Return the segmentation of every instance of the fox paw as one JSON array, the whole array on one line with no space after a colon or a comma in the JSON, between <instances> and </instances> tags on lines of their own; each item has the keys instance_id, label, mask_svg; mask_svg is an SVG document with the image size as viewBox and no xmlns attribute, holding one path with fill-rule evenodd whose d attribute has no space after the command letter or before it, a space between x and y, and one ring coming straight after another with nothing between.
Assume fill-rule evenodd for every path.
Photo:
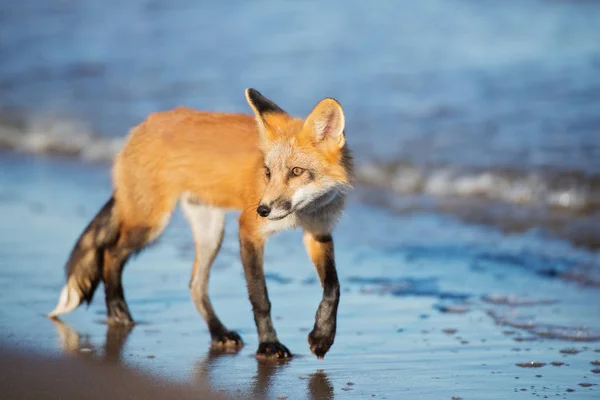
<instances>
[{"instance_id":1,"label":"fox paw","mask_svg":"<svg viewBox=\"0 0 600 400\"><path fill-rule=\"evenodd\" d=\"M134 325L134 321L128 309L127 305L124 300L113 300L108 304L107 317L107 324L112 325L120 325L125 326Z\"/></svg>"},{"instance_id":2,"label":"fox paw","mask_svg":"<svg viewBox=\"0 0 600 400\"><path fill-rule=\"evenodd\" d=\"M211 346L213 349L224 350L237 350L242 348L244 344L240 335L234 331L226 331L212 336L211 341Z\"/></svg>"},{"instance_id":3,"label":"fox paw","mask_svg":"<svg viewBox=\"0 0 600 400\"><path fill-rule=\"evenodd\" d=\"M325 355L330 349L334 342L335 335L335 331L329 333L325 333L314 329L308 336L308 340L311 352L316 355L318 359L323 359Z\"/></svg>"},{"instance_id":4,"label":"fox paw","mask_svg":"<svg viewBox=\"0 0 600 400\"><path fill-rule=\"evenodd\" d=\"M260 343L256 355L259 358L269 358L284 359L292 357L292 353L288 350L286 346L278 342L263 342L265 343Z\"/></svg>"}]
</instances>

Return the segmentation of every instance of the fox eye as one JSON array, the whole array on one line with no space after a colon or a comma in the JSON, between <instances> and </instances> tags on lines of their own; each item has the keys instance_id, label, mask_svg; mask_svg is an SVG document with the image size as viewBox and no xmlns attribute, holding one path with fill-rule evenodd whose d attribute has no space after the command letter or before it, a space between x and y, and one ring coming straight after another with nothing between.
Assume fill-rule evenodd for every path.
<instances>
[{"instance_id":1,"label":"fox eye","mask_svg":"<svg viewBox=\"0 0 600 400\"><path fill-rule=\"evenodd\" d=\"M269 168L265 166L265 175L268 179L269 177L270 179L271 173Z\"/></svg>"},{"instance_id":2,"label":"fox eye","mask_svg":"<svg viewBox=\"0 0 600 400\"><path fill-rule=\"evenodd\" d=\"M297 167L293 167L291 171L293 176L298 176L302 175L302 174L305 170L303 168Z\"/></svg>"}]
</instances>

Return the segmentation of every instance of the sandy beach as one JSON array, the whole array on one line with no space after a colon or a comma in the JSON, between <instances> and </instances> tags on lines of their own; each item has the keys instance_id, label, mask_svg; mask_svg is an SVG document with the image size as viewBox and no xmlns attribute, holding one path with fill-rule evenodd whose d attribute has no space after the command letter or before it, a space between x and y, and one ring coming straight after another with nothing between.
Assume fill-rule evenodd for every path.
<instances>
[{"instance_id":1,"label":"sandy beach","mask_svg":"<svg viewBox=\"0 0 600 400\"><path fill-rule=\"evenodd\" d=\"M266 268L276 328L280 338L297 356L285 363L262 363L253 358L257 340L240 264L234 217L228 219L223 250L216 262L210 288L215 306L225 322L241 333L246 345L237 355L209 352L209 334L189 298L187 286L193 256L191 234L179 213L160 242L134 260L124 274L125 291L137 325L129 331L110 328L103 323L105 310L101 294L87 310L84 306L55 323L43 315L52 309L64 278L62 265L74 238L110 192L107 166L87 165L70 160L29 157L2 152L0 174L0 214L4 217L0 231L1 339L4 345L45 354L118 362L130 369L181 384L207 386L218 393L255 398L356 398L483 399L544 397L553 398L594 398L598 391L600 347L600 290L568 278L597 260L597 254L573 247L568 243L531 234L507 235L490 228L464 224L456 220L434 214L397 215L359 203L360 189L354 197L335 235L342 292L337 339L326 359L319 361L310 353L306 340L320 296L320 288L300 241L300 232L282 233L267 245Z\"/></svg>"},{"instance_id":2,"label":"sandy beach","mask_svg":"<svg viewBox=\"0 0 600 400\"><path fill-rule=\"evenodd\" d=\"M100 2L32 0L0 3L0 353L0 398L76 398L80 397L155 398L361 399L600 399L600 21L600 3L591 1L389 1L271 2L126 1L107 0ZM286 362L263 362L254 358L258 340L239 255L236 214L227 216L224 244L212 271L209 291L217 313L227 327L240 333L246 346L235 354L210 351L210 335L190 298L188 288L194 253L191 233L179 210L159 242L131 260L124 273L125 296L137 325L130 329L107 327L102 287L89 307L82 307L56 321L48 319L64 283L64 264L77 237L111 194L110 164L130 129L154 112L184 106L205 110L250 113L243 89L253 86L293 115L306 116L320 98L335 97L344 108L347 142L356 157L357 183L334 237L341 294L335 343L323 361L311 354L307 341L322 293L298 231L281 233L267 242L265 264L274 325L280 339L296 356Z\"/></svg>"},{"instance_id":3,"label":"sandy beach","mask_svg":"<svg viewBox=\"0 0 600 400\"><path fill-rule=\"evenodd\" d=\"M132 371L117 363L100 363L89 360L79 360L72 358L43 355L2 347L0 363L0 388L3 398L18 399L66 399L71 398L104 399L108 397L114 399L161 399L168 398L187 399L198 398L209 399L223 397L204 389L171 383Z\"/></svg>"}]
</instances>

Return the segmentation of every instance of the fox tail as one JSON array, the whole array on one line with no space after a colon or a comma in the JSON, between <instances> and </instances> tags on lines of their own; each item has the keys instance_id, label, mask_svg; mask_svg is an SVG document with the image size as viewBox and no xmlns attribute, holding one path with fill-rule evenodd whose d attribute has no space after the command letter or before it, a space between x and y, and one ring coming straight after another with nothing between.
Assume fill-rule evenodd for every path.
<instances>
[{"instance_id":1,"label":"fox tail","mask_svg":"<svg viewBox=\"0 0 600 400\"><path fill-rule=\"evenodd\" d=\"M118 240L119 232L119 224L114 211L115 201L113 196L107 202L88 225L80 236L74 247L66 264L67 283L62 289L58 302L54 310L47 315L51 318L73 311L83 302L90 303L97 287L102 278L104 250L107 246L114 244Z\"/></svg>"}]
</instances>

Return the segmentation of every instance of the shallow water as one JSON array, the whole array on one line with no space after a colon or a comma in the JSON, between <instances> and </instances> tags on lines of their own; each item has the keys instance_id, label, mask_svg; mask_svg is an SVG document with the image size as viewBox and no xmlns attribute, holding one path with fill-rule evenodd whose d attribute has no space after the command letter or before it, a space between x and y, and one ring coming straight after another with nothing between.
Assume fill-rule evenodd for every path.
<instances>
[{"instance_id":1,"label":"shallow water","mask_svg":"<svg viewBox=\"0 0 600 400\"><path fill-rule=\"evenodd\" d=\"M468 225L436 214L397 215L359 203L355 195L335 236L342 292L336 343L322 362L310 354L306 340L320 297L320 287L303 248L299 231L284 233L270 240L265 258L275 326L282 341L298 356L287 363L260 363L252 357L258 343L239 259L235 217L228 218L225 242L212 273L210 291L217 311L229 328L238 330L247 344L238 355L209 353L209 335L188 294L187 285L193 257L190 232L178 212L161 241L132 260L124 275L125 292L137 325L129 332L104 326L103 296L99 292L91 306L65 316L62 323L53 323L43 315L53 308L64 278L62 265L77 235L110 193L108 169L67 160L33 158L3 153L0 159L0 311L1 341L49 353L63 352L72 356L104 359L186 383L208 381L212 388L240 396L304 398L409 398L436 399L457 396L467 399L530 398L532 394L577 398L595 398L599 386L581 387L580 383L600 384L592 363L600 357L600 291L595 287L562 278L562 274L599 259L597 253L571 247L569 243L532 234L507 235L486 227ZM517 364L536 362L546 364L540 368L520 368ZM569 348L578 349L577 354L560 351ZM580 340L585 333L590 341Z\"/></svg>"},{"instance_id":2,"label":"shallow water","mask_svg":"<svg viewBox=\"0 0 600 400\"><path fill-rule=\"evenodd\" d=\"M154 0L89 2L40 0L0 5L0 146L31 153L72 154L86 160L110 160L130 127L144 119L148 113L181 105L211 110L249 112L242 91L247 86L256 87L294 114L305 115L320 97L335 96L346 109L348 140L360 162L359 180L373 187L386 187L405 208L449 213L468 220L520 231L537 228L587 247L600 247L600 48L600 3L588 1L509 1L481 4L469 1L379 2L376 7L369 3L351 1L286 3L265 5L245 2L209 3L184 0L163 4ZM434 198L434 206L419 195ZM509 206L498 211L495 202Z\"/></svg>"},{"instance_id":3,"label":"shallow water","mask_svg":"<svg viewBox=\"0 0 600 400\"><path fill-rule=\"evenodd\" d=\"M100 134L120 136L151 112L183 104L206 109L248 112L242 89L253 85L294 113L305 114L320 97L336 96L346 108L350 144L361 148L360 156L382 156L416 162L485 166L553 167L600 173L598 131L600 124L600 31L596 28L600 15L600 4L588 1L511 1L481 4L467 1L381 2L376 6L359 1L310 2L263 5L245 2L209 3L185 0L163 4L157 1L49 2L37 1L2 5L0 84L4 106L22 106L37 111L52 110L84 118Z\"/></svg>"},{"instance_id":4,"label":"shallow water","mask_svg":"<svg viewBox=\"0 0 600 400\"><path fill-rule=\"evenodd\" d=\"M597 398L600 381L600 252L600 121L600 3L588 1L420 2L328 2L274 3L173 1L95 2L37 0L0 5L0 149L0 199L0 341L44 352L103 359L187 383L205 382L232 395L278 398L464 398ZM306 340L321 293L297 231L281 234L268 243L266 259L267 277L278 336L298 357L278 365L254 360L257 339L238 254L235 215L228 218L226 239L211 276L211 297L225 324L241 333L247 346L237 355L208 352L209 335L187 292L193 254L191 236L179 213L161 240L130 263L124 276L126 295L138 324L130 332L106 327L101 292L87 310L81 308L55 324L43 316L53 308L64 279L62 266L78 234L111 192L107 164L122 143L127 130L151 112L183 104L202 109L248 112L242 89L254 86L293 114L306 114L321 97L336 96L346 111L348 140L358 159L359 184L335 237L342 291L336 343L322 362L310 354Z\"/></svg>"}]
</instances>

